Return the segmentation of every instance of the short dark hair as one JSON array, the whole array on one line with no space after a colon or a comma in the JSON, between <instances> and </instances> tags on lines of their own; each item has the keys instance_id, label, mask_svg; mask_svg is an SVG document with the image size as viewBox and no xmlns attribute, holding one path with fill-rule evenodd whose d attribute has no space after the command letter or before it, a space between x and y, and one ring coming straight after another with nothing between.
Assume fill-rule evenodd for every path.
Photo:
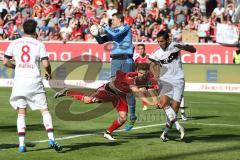
<instances>
[{"instance_id":1,"label":"short dark hair","mask_svg":"<svg viewBox=\"0 0 240 160\"><path fill-rule=\"evenodd\" d=\"M137 45L138 47L141 46L145 49L145 44L141 44L143 43Z\"/></svg>"},{"instance_id":2,"label":"short dark hair","mask_svg":"<svg viewBox=\"0 0 240 160\"><path fill-rule=\"evenodd\" d=\"M35 20L31 19L27 20L23 23L23 29L25 34L27 34L31 35L35 34L37 25L37 22Z\"/></svg>"},{"instance_id":3,"label":"short dark hair","mask_svg":"<svg viewBox=\"0 0 240 160\"><path fill-rule=\"evenodd\" d=\"M119 19L120 19L121 22L124 22L124 18L123 14L117 13L115 13L111 16L115 16Z\"/></svg>"},{"instance_id":4,"label":"short dark hair","mask_svg":"<svg viewBox=\"0 0 240 160\"><path fill-rule=\"evenodd\" d=\"M148 71L150 67L151 66L147 63L135 63L135 70L141 70Z\"/></svg>"},{"instance_id":5,"label":"short dark hair","mask_svg":"<svg viewBox=\"0 0 240 160\"><path fill-rule=\"evenodd\" d=\"M163 31L163 30L159 32L158 31L157 37L164 37L165 40L168 40L169 38L169 33L167 31Z\"/></svg>"}]
</instances>

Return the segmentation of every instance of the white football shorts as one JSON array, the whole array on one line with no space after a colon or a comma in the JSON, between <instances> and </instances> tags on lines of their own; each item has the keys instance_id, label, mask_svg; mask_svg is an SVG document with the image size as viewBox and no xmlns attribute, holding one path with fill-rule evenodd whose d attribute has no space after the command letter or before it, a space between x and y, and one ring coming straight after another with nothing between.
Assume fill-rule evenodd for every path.
<instances>
[{"instance_id":1,"label":"white football shorts","mask_svg":"<svg viewBox=\"0 0 240 160\"><path fill-rule=\"evenodd\" d=\"M48 108L48 105L46 95L42 81L29 79L24 78L26 79L16 80L14 80L14 84L12 89L12 93L10 99L10 103L12 107L16 110L18 108L27 108L28 105L32 110L37 110L44 109Z\"/></svg>"},{"instance_id":2,"label":"white football shorts","mask_svg":"<svg viewBox=\"0 0 240 160\"><path fill-rule=\"evenodd\" d=\"M185 84L185 83L184 79L179 79L181 80L173 80L169 81L165 80L160 80L159 85L160 91L159 89L160 96L163 95L165 95L169 97L169 98L178 102L181 102L181 98L182 100Z\"/></svg>"}]
</instances>

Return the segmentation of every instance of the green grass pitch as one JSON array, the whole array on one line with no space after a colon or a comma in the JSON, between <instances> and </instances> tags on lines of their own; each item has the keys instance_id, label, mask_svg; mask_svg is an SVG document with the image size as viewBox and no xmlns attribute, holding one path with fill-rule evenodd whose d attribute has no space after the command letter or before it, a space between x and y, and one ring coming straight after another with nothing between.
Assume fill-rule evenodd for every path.
<instances>
[{"instance_id":1,"label":"green grass pitch","mask_svg":"<svg viewBox=\"0 0 240 160\"><path fill-rule=\"evenodd\" d=\"M60 119L56 114L56 106L61 100L52 99L54 92L53 90L47 90L50 109L53 115L53 119L55 128L55 136L58 138L66 138L57 141L63 146L63 150L60 154L48 148L47 142L43 141L48 139L44 130L40 113L28 110L26 139L28 152L24 153L19 153L17 144L18 140L16 133L16 112L10 107L9 98L11 91L9 88L0 88L0 160L13 160L17 159L26 160L43 159L56 160L125 160L175 160L179 159L190 160L240 160L240 122L239 118L240 102L240 94L226 93L212 93L190 92L185 92L186 112L190 118L187 122L179 121L186 129L186 137L184 142L179 141L179 136L174 128L170 133L172 141L162 142L159 137L163 128L162 124L166 121L162 110L151 110L142 112L140 102L137 103L137 114L139 118L136 124L136 129L129 132L122 131L114 133L118 141L112 142L105 140L100 132L104 131L116 117L116 112L113 110L106 114L99 114L102 116L86 121L68 121ZM97 108L99 104L89 105L84 105L83 103L75 101L70 108L70 112L75 115L87 112ZM38 143L31 143L34 141L38 141ZM64 100L71 100L69 97ZM104 106L110 106L109 103Z\"/></svg>"}]
</instances>

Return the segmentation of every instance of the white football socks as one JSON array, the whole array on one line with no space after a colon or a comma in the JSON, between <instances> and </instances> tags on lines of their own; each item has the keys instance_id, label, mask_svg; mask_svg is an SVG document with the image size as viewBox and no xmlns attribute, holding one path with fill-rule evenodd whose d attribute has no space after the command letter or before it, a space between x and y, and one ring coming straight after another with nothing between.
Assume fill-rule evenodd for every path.
<instances>
[{"instance_id":1,"label":"white football socks","mask_svg":"<svg viewBox=\"0 0 240 160\"><path fill-rule=\"evenodd\" d=\"M25 138L25 128L26 130L25 115L23 114L18 114L17 123L17 129L19 137L19 146L25 146L25 140L24 142Z\"/></svg>"},{"instance_id":2,"label":"white football socks","mask_svg":"<svg viewBox=\"0 0 240 160\"><path fill-rule=\"evenodd\" d=\"M48 132L48 137L50 140L54 140L55 138L54 139L53 129L52 118L50 113L48 112L50 111L46 111L42 113L43 121L43 123L47 132Z\"/></svg>"},{"instance_id":3,"label":"white football socks","mask_svg":"<svg viewBox=\"0 0 240 160\"><path fill-rule=\"evenodd\" d=\"M185 106L184 97L183 97L180 104L180 110L182 115L186 114L185 113L185 109L184 108Z\"/></svg>"},{"instance_id":4,"label":"white football socks","mask_svg":"<svg viewBox=\"0 0 240 160\"><path fill-rule=\"evenodd\" d=\"M168 118L167 116L166 121L167 119L166 125L163 132L165 133L163 134L167 134L168 133L172 126L172 124Z\"/></svg>"},{"instance_id":5,"label":"white football socks","mask_svg":"<svg viewBox=\"0 0 240 160\"><path fill-rule=\"evenodd\" d=\"M175 124L177 130L180 130L181 126L177 120L176 120L174 124Z\"/></svg>"},{"instance_id":6,"label":"white football socks","mask_svg":"<svg viewBox=\"0 0 240 160\"><path fill-rule=\"evenodd\" d=\"M170 122L174 122L175 118L176 120L176 115L175 111L170 107L172 106L168 106L164 108L166 114L168 119L169 119Z\"/></svg>"},{"instance_id":7,"label":"white football socks","mask_svg":"<svg viewBox=\"0 0 240 160\"><path fill-rule=\"evenodd\" d=\"M175 111L170 107L172 106L168 106L164 109L168 119L170 120L170 122L175 124L177 130L179 130L181 127L178 121L177 120L176 114Z\"/></svg>"}]
</instances>

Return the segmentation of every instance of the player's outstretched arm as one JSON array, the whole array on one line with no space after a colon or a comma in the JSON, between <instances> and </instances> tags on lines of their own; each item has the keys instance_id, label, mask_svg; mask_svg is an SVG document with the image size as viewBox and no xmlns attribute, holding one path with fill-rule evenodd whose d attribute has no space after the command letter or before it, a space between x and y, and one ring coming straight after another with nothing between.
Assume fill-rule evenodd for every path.
<instances>
[{"instance_id":1,"label":"player's outstretched arm","mask_svg":"<svg viewBox=\"0 0 240 160\"><path fill-rule=\"evenodd\" d=\"M192 45L188 45L176 44L177 45L173 45L176 47L180 49L180 50L184 50L189 52L194 53L196 52L196 48Z\"/></svg>"},{"instance_id":2,"label":"player's outstretched arm","mask_svg":"<svg viewBox=\"0 0 240 160\"><path fill-rule=\"evenodd\" d=\"M15 64L13 64L10 60L11 58L6 56L5 54L2 64L3 62L3 65L9 68L14 69L15 69Z\"/></svg>"},{"instance_id":3,"label":"player's outstretched arm","mask_svg":"<svg viewBox=\"0 0 240 160\"><path fill-rule=\"evenodd\" d=\"M155 103L154 102L150 102L146 97L145 95L144 97L144 95L136 85L130 85L130 88L134 95L136 95L139 99L140 97L140 100L144 102L148 105L155 105Z\"/></svg>"},{"instance_id":4,"label":"player's outstretched arm","mask_svg":"<svg viewBox=\"0 0 240 160\"><path fill-rule=\"evenodd\" d=\"M96 95L94 95L99 93L95 92L90 95L92 96L88 96L81 92L72 90L64 89L61 91L60 91L55 94L55 98L61 97L64 96L68 96L72 97L77 100L84 102L85 104L98 103L102 103L102 102L100 99L96 98Z\"/></svg>"}]
</instances>

